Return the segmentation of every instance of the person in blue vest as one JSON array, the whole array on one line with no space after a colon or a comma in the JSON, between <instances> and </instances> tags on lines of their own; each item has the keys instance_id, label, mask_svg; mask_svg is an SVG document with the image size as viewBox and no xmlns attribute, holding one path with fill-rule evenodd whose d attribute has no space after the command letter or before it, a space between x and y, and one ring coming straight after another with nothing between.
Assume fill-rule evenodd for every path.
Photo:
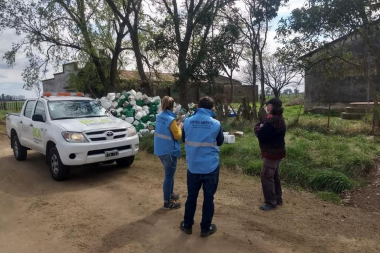
<instances>
[{"instance_id":1,"label":"person in blue vest","mask_svg":"<svg viewBox=\"0 0 380 253\"><path fill-rule=\"evenodd\" d=\"M194 216L196 209L198 195L201 187L203 186L204 199L203 206L201 226L201 237L206 237L216 232L217 228L215 224L211 224L214 213L214 195L217 190L219 179L219 146L223 145L224 139L223 132L220 122L212 117L216 115L213 111L214 105L213 99L209 97L202 97L198 104L198 108L193 116L185 120L182 132L182 140L185 144L186 152L186 159L188 168L187 177L187 182L188 194L185 208L184 221L181 222L180 229L187 234L192 234L192 227L194 223Z\"/></svg>"},{"instance_id":2,"label":"person in blue vest","mask_svg":"<svg viewBox=\"0 0 380 253\"><path fill-rule=\"evenodd\" d=\"M179 199L179 195L174 193L174 180L177 164L177 160L181 153L179 141L181 139L182 131L181 133L182 123L176 121L176 115L173 113L174 101L173 97L165 96L162 100L162 112L156 116L156 128L154 134L154 154L159 157L164 167L165 173L165 177L163 183L164 204L163 209L177 209L181 207L181 203L176 203Z\"/></svg>"}]
</instances>

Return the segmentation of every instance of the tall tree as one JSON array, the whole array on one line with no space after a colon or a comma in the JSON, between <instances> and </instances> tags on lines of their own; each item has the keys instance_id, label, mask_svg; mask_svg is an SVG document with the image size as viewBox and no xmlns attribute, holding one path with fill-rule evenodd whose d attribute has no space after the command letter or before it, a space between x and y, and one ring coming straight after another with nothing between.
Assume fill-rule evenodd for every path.
<instances>
[{"instance_id":1,"label":"tall tree","mask_svg":"<svg viewBox=\"0 0 380 253\"><path fill-rule=\"evenodd\" d=\"M283 88L291 86L297 84L295 83L300 83L302 78L298 69L293 68L293 66L289 65L279 62L275 56L264 56L263 59L263 65L262 63L263 69L260 69L260 73L257 73L258 79L262 82L267 86L271 88L275 97L279 97ZM264 80L260 79L262 78L262 71L264 74Z\"/></svg>"},{"instance_id":2,"label":"tall tree","mask_svg":"<svg viewBox=\"0 0 380 253\"><path fill-rule=\"evenodd\" d=\"M242 0L243 6L243 11L235 9L236 20L238 20L243 24L241 31L248 43L248 53L246 59L248 62L248 66L251 66L253 75L253 83L256 84L257 60L259 61L261 78L263 80L264 71L263 64L263 56L266 44L267 44L267 37L269 29L269 23L277 16L279 8L282 3L288 2L288 0ZM260 108L263 112L263 107L265 99L264 86L265 86L263 81L261 83L261 91ZM256 105L254 102L253 109L253 118L255 121L258 119ZM232 20L232 16L228 16Z\"/></svg>"},{"instance_id":3,"label":"tall tree","mask_svg":"<svg viewBox=\"0 0 380 253\"><path fill-rule=\"evenodd\" d=\"M144 69L144 62L149 65L148 59L142 53L140 37L142 28L140 20L141 21L144 15L143 10L143 0L105 0L112 10L115 15L127 26L131 41L136 63L136 65L141 81L142 88L145 93L150 93L151 89L149 79ZM118 43L121 44L121 41Z\"/></svg>"},{"instance_id":4,"label":"tall tree","mask_svg":"<svg viewBox=\"0 0 380 253\"><path fill-rule=\"evenodd\" d=\"M289 18L282 20L278 30L278 34L285 46L280 49L293 57L293 59L297 59L304 54L319 48L324 49L317 59L303 58L304 67L309 70L319 66L324 63L336 61L340 64L347 64L355 66L356 69L361 69L364 76L372 93L372 99L374 102L374 111L373 132L377 131L380 125L379 116L378 96L379 92L374 85L373 76L375 72L377 58L375 52L379 50L378 44L376 43L379 29L380 5L378 1L370 0L308 0L304 7L294 10ZM347 45L353 40L360 38L363 42L363 53L353 55L351 47ZM331 41L340 38L334 45L330 44Z\"/></svg>"},{"instance_id":5,"label":"tall tree","mask_svg":"<svg viewBox=\"0 0 380 253\"><path fill-rule=\"evenodd\" d=\"M188 81L194 73L196 69L204 60L206 56L205 51L207 47L207 38L209 37L214 18L221 9L234 2L234 0L185 0L181 1L173 0L153 0L157 6L157 10L161 13L166 13L166 16L161 20L159 25L161 29L159 33L155 34L155 41L156 49L163 52L169 52L176 55L176 60L178 67L178 77L177 84L180 90L179 96L182 104L187 107L188 102L187 93ZM195 43L190 43L193 38ZM195 39L194 34L199 35ZM191 44L194 46L190 49Z\"/></svg>"},{"instance_id":6,"label":"tall tree","mask_svg":"<svg viewBox=\"0 0 380 253\"><path fill-rule=\"evenodd\" d=\"M19 42L15 42L11 50L5 53L4 57L9 65L14 65L18 51L24 51L29 59L29 66L24 70L23 75L26 88L35 85L41 78L41 73L46 73L48 64L53 64L56 68L62 63L69 61L91 61L94 65L100 80L106 92L115 87L115 77L122 52L129 49L121 43L128 33L125 23L112 13L107 5L101 0L56 0L52 1L38 0L25 1L21 0L0 0L2 11L0 18L0 31L6 29L13 29L21 38ZM113 54L111 70L102 65L102 57L99 50L110 50Z\"/></svg>"}]
</instances>

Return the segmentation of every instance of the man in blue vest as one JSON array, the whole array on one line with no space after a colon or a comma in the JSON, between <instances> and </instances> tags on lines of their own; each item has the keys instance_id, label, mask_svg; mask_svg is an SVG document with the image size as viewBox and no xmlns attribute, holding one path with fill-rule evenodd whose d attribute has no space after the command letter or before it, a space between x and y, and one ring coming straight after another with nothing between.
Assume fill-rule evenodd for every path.
<instances>
[{"instance_id":1,"label":"man in blue vest","mask_svg":"<svg viewBox=\"0 0 380 253\"><path fill-rule=\"evenodd\" d=\"M181 222L180 229L188 234L192 234L192 226L194 223L194 216L196 209L199 190L203 186L204 197L201 227L201 237L206 237L216 232L217 229L215 224L211 224L214 213L214 195L217 189L219 178L219 146L223 145L224 139L223 132L219 121L213 118L216 114L212 111L215 105L213 99L209 97L202 97L198 104L198 108L193 116L185 120L182 132L182 140L185 144L186 152L186 159L188 168L187 179L188 194L185 209L184 221Z\"/></svg>"}]
</instances>

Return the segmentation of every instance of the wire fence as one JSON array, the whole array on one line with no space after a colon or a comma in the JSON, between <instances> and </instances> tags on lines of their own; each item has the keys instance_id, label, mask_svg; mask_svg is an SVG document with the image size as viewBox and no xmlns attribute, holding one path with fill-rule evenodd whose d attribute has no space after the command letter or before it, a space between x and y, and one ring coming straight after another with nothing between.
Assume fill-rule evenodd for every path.
<instances>
[{"instance_id":1,"label":"wire fence","mask_svg":"<svg viewBox=\"0 0 380 253\"><path fill-rule=\"evenodd\" d=\"M23 106L25 102L26 101L11 101L13 102L5 101L0 101L0 110L16 112L20 112L21 111Z\"/></svg>"}]
</instances>

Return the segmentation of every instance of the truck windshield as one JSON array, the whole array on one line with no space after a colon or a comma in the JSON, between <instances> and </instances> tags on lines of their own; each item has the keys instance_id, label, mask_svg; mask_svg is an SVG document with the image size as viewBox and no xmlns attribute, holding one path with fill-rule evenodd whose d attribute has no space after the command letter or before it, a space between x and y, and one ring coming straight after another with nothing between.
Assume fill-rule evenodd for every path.
<instances>
[{"instance_id":1,"label":"truck windshield","mask_svg":"<svg viewBox=\"0 0 380 253\"><path fill-rule=\"evenodd\" d=\"M50 115L52 120L67 119L78 118L101 117L109 117L105 108L103 108L100 102L92 100L63 100L61 101L50 101L48 104Z\"/></svg>"}]
</instances>

